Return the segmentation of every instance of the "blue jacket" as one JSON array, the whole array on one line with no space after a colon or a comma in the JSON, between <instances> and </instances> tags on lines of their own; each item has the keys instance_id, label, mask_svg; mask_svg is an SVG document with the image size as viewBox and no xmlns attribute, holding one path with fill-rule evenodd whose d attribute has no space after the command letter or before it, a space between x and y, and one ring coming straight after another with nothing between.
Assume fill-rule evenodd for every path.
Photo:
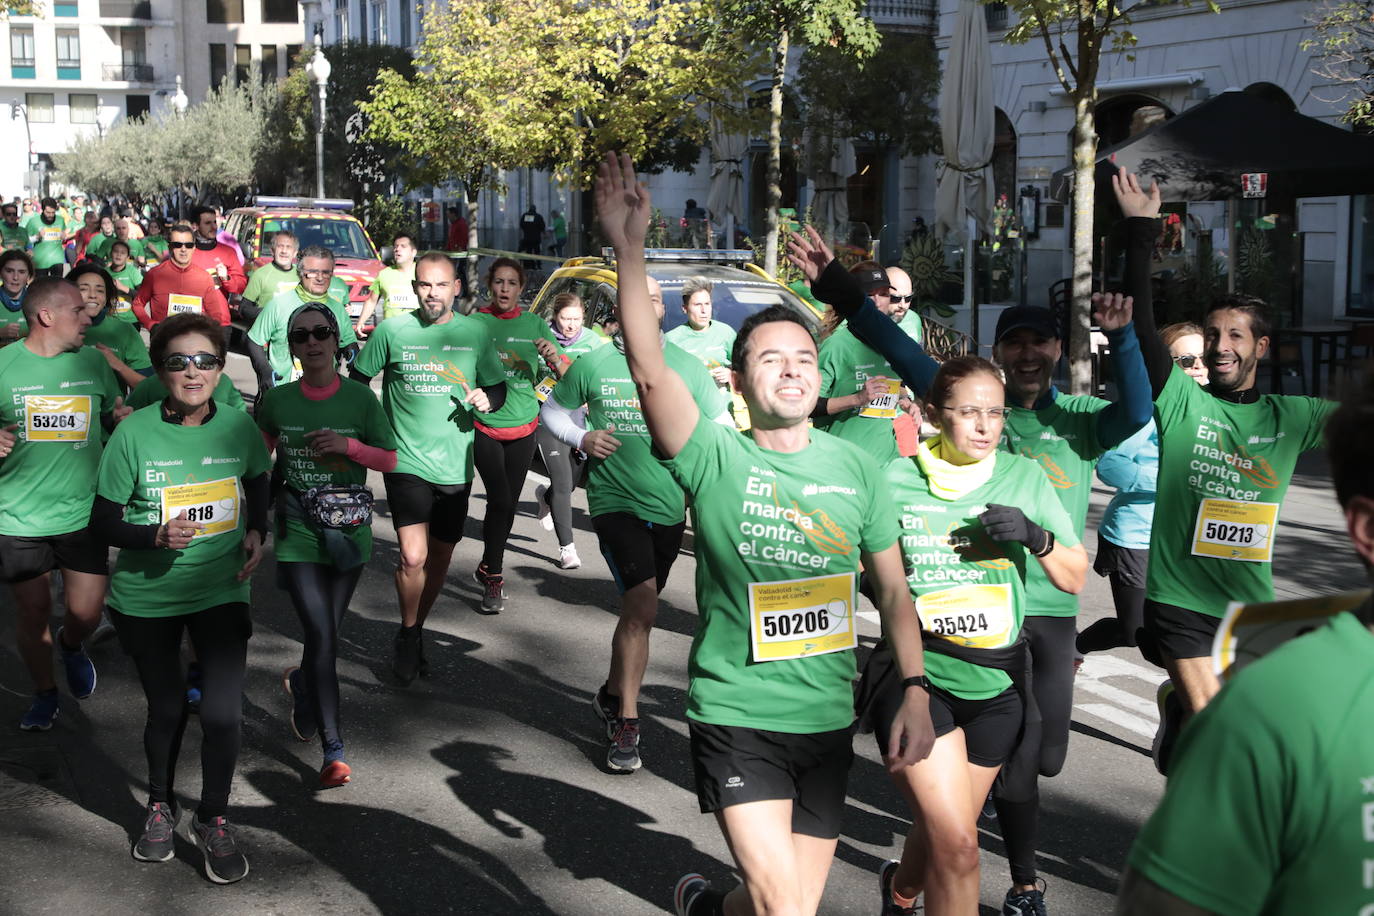
<instances>
[{"instance_id":1,"label":"blue jacket","mask_svg":"<svg viewBox=\"0 0 1374 916\"><path fill-rule=\"evenodd\" d=\"M1113 544L1130 549L1148 549L1153 518L1159 455L1159 443L1156 423L1152 420L1118 447L1102 455L1095 472L1102 482L1118 489L1104 513L1098 532Z\"/></svg>"}]
</instances>

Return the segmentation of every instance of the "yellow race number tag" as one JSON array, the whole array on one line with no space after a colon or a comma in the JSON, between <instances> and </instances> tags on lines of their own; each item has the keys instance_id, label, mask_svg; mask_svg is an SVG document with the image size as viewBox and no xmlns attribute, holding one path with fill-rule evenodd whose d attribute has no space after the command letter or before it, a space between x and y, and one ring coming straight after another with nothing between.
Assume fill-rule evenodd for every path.
<instances>
[{"instance_id":1,"label":"yellow race number tag","mask_svg":"<svg viewBox=\"0 0 1374 916\"><path fill-rule=\"evenodd\" d=\"M30 442L84 442L88 439L91 409L91 399L90 395L62 396L26 395L24 399L26 439Z\"/></svg>"},{"instance_id":2,"label":"yellow race number tag","mask_svg":"<svg viewBox=\"0 0 1374 916\"><path fill-rule=\"evenodd\" d=\"M201 297L186 294L172 293L168 295L168 312L172 314L191 313L201 313L203 309Z\"/></svg>"},{"instance_id":3,"label":"yellow race number tag","mask_svg":"<svg viewBox=\"0 0 1374 916\"><path fill-rule=\"evenodd\" d=\"M557 381L554 377L546 375L534 388L535 395L541 404L545 402L556 386Z\"/></svg>"},{"instance_id":4,"label":"yellow race number tag","mask_svg":"<svg viewBox=\"0 0 1374 916\"><path fill-rule=\"evenodd\" d=\"M895 419L897 415L897 407L901 384L899 380L883 378L879 380L885 384L886 391L871 401L859 411L859 415L863 417L887 419Z\"/></svg>"},{"instance_id":5,"label":"yellow race number tag","mask_svg":"<svg viewBox=\"0 0 1374 916\"><path fill-rule=\"evenodd\" d=\"M808 657L856 648L857 632L854 621L855 579L853 572L842 574L749 585L749 600L752 658L757 662Z\"/></svg>"},{"instance_id":6,"label":"yellow race number tag","mask_svg":"<svg viewBox=\"0 0 1374 916\"><path fill-rule=\"evenodd\" d=\"M915 601L917 613L926 631L960 645L972 648L997 648L1009 644L1015 624L1011 585L1004 584L970 584L921 595Z\"/></svg>"},{"instance_id":7,"label":"yellow race number tag","mask_svg":"<svg viewBox=\"0 0 1374 916\"><path fill-rule=\"evenodd\" d=\"M234 531L237 527L240 501L239 482L237 478L227 478L203 483L192 483L176 486L169 486L162 489L162 523L165 524L184 510L188 521L201 523L205 526L195 537L202 538Z\"/></svg>"},{"instance_id":8,"label":"yellow race number tag","mask_svg":"<svg viewBox=\"0 0 1374 916\"><path fill-rule=\"evenodd\" d=\"M1245 502L1211 498L1205 498L1200 505L1196 521L1191 553L1195 556L1250 562L1271 562L1279 505L1275 503Z\"/></svg>"}]
</instances>

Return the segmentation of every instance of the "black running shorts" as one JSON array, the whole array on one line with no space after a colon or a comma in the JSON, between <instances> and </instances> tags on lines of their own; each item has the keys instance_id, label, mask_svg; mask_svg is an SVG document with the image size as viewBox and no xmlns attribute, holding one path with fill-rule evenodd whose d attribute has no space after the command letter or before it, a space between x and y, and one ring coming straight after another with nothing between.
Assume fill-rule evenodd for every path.
<instances>
[{"instance_id":1,"label":"black running shorts","mask_svg":"<svg viewBox=\"0 0 1374 916\"><path fill-rule=\"evenodd\" d=\"M1211 657L1213 642L1221 622L1221 618L1147 599L1144 608L1144 631L1146 638L1140 645L1148 660L1162 665L1165 659L1182 659ZM1157 653L1158 659L1150 656Z\"/></svg>"},{"instance_id":2,"label":"black running shorts","mask_svg":"<svg viewBox=\"0 0 1374 916\"><path fill-rule=\"evenodd\" d=\"M395 529L417 524L428 524L429 536L444 543L455 544L461 540L467 516L471 483L452 485L433 484L415 475L400 473L388 473L383 476L390 514Z\"/></svg>"},{"instance_id":3,"label":"black running shorts","mask_svg":"<svg viewBox=\"0 0 1374 916\"><path fill-rule=\"evenodd\" d=\"M852 755L852 730L848 728L823 733L797 734L707 724L689 720L690 745L700 808L703 813L712 813L733 805L766 800L785 799L793 801L792 832L827 839L839 837Z\"/></svg>"},{"instance_id":4,"label":"black running shorts","mask_svg":"<svg viewBox=\"0 0 1374 916\"><path fill-rule=\"evenodd\" d=\"M685 521L670 525L644 521L628 513L614 512L592 517L592 525L599 538L601 552L607 563L620 593L653 578L660 593L665 586L671 569L679 553L685 530Z\"/></svg>"},{"instance_id":5,"label":"black running shorts","mask_svg":"<svg viewBox=\"0 0 1374 916\"><path fill-rule=\"evenodd\" d=\"M1099 576L1108 577L1115 574L1120 584L1132 588L1145 588L1148 566L1149 550L1128 548L1118 545L1099 534L1098 546L1093 569Z\"/></svg>"},{"instance_id":6,"label":"black running shorts","mask_svg":"<svg viewBox=\"0 0 1374 916\"><path fill-rule=\"evenodd\" d=\"M28 581L54 569L63 569L95 575L108 575L108 548L87 527L67 534L38 537L0 535L0 579L8 584Z\"/></svg>"}]
</instances>

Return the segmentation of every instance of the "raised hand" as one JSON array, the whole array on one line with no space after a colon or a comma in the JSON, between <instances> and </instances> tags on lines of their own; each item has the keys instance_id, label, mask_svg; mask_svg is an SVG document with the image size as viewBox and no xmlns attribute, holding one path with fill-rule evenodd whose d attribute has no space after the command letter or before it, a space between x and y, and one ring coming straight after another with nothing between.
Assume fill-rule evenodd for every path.
<instances>
[{"instance_id":1,"label":"raised hand","mask_svg":"<svg viewBox=\"0 0 1374 916\"><path fill-rule=\"evenodd\" d=\"M1161 198L1158 182L1152 183L1149 192L1143 190L1136 175L1122 166L1112 180L1113 187L1118 203L1126 217L1140 217L1153 218L1158 217L1161 207Z\"/></svg>"},{"instance_id":2,"label":"raised hand","mask_svg":"<svg viewBox=\"0 0 1374 916\"><path fill-rule=\"evenodd\" d=\"M1109 331L1121 329L1131 323L1133 315L1133 298L1119 293L1094 293L1091 298L1094 320L1102 330Z\"/></svg>"},{"instance_id":3,"label":"raised hand","mask_svg":"<svg viewBox=\"0 0 1374 916\"><path fill-rule=\"evenodd\" d=\"M787 259L802 272L808 282L814 282L829 263L834 259L834 255L813 226L805 226L806 239L796 233L789 234L787 244Z\"/></svg>"},{"instance_id":4,"label":"raised hand","mask_svg":"<svg viewBox=\"0 0 1374 916\"><path fill-rule=\"evenodd\" d=\"M598 219L608 241L617 249L643 249L652 207L649 191L638 181L630 156L608 152L598 169L594 195Z\"/></svg>"}]
</instances>

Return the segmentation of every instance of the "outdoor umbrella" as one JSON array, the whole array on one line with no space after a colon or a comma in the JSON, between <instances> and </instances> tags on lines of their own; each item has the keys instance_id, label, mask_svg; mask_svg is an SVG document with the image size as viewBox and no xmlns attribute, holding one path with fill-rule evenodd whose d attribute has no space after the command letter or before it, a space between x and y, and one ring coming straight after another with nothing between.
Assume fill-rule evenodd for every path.
<instances>
[{"instance_id":1,"label":"outdoor umbrella","mask_svg":"<svg viewBox=\"0 0 1374 916\"><path fill-rule=\"evenodd\" d=\"M747 138L740 134L729 132L718 119L713 117L711 127L711 143L712 171L707 206L714 224L725 226L724 248L734 248L735 227L744 212L743 175L742 167L747 148Z\"/></svg>"}]
</instances>

